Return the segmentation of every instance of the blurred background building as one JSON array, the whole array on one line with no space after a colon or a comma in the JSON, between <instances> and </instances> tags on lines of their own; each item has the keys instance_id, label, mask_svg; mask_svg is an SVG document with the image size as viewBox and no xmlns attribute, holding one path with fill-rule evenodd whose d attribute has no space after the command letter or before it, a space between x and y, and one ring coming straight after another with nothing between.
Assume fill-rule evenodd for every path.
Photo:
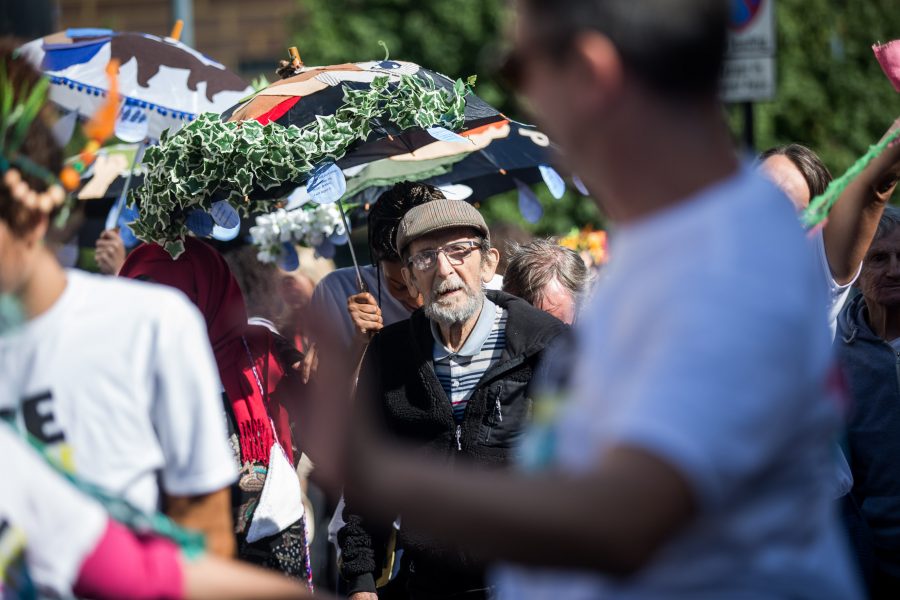
<instances>
[{"instance_id":1,"label":"blurred background building","mask_svg":"<svg viewBox=\"0 0 900 600\"><path fill-rule=\"evenodd\" d=\"M181 6L188 6L193 14L193 41L185 37L185 41L249 80L263 73L272 78L273 66L285 55L300 6L295 0L194 0L190 2L175 2L163 0L4 0L9 9L5 15L4 32L28 39L66 28L103 27L117 30L145 32L163 36L169 34Z\"/></svg>"}]
</instances>

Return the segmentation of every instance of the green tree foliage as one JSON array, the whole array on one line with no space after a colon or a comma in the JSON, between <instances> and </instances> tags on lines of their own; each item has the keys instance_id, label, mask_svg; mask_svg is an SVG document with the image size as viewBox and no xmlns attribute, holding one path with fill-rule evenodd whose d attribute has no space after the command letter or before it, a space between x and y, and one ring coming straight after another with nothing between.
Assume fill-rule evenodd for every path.
<instances>
[{"instance_id":1,"label":"green tree foliage","mask_svg":"<svg viewBox=\"0 0 900 600\"><path fill-rule=\"evenodd\" d=\"M775 0L778 32L778 91L776 100L755 106L757 150L789 142L803 143L818 152L836 175L841 173L877 139L900 113L900 97L888 82L873 56L871 44L900 38L900 14L896 0ZM478 74L477 93L515 119L529 120L509 93L497 84L491 68L502 52L508 7L506 0L298 0L301 10L292 40L308 63L322 64L383 58L377 41L385 40L394 58L414 61L455 78ZM594 204L571 190L561 201L554 201L544 189L537 190L546 213L539 224L528 228L541 234L564 233L575 226L603 224ZM492 198L481 207L487 219L521 222L514 193ZM736 137L740 135L742 125L738 109L731 107L728 112Z\"/></svg>"},{"instance_id":2,"label":"green tree foliage","mask_svg":"<svg viewBox=\"0 0 900 600\"><path fill-rule=\"evenodd\" d=\"M329 64L353 61L382 59L384 51L377 43L384 40L392 58L412 61L455 78L477 75L476 93L512 118L528 121L528 116L519 107L513 95L499 85L493 72L502 57L509 10L507 0L298 0L301 9L293 41L307 64ZM512 221L540 234L566 233L573 227L591 223L597 226L603 223L593 203L572 190L561 200L555 201L545 189L537 189L545 211L544 218L535 226L525 223L518 212L516 192L511 192L490 199L480 208L488 221Z\"/></svg>"},{"instance_id":3,"label":"green tree foliage","mask_svg":"<svg viewBox=\"0 0 900 600\"><path fill-rule=\"evenodd\" d=\"M777 144L796 142L809 146L820 155L835 175L839 175L874 143L900 114L900 96L889 83L873 55L871 44L900 38L900 14L896 0L776 0L778 39L777 77L778 81L777 97L773 102L759 104L756 108L757 147L761 150Z\"/></svg>"}]
</instances>

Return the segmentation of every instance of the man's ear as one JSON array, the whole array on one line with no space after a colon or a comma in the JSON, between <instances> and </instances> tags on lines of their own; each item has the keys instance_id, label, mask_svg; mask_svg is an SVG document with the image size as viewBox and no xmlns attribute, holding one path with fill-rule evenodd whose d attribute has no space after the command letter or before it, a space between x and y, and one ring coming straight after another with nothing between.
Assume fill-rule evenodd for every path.
<instances>
[{"instance_id":1,"label":"man's ear","mask_svg":"<svg viewBox=\"0 0 900 600\"><path fill-rule=\"evenodd\" d=\"M415 284L415 279L411 272L407 267L403 267L401 271L405 284L406 284L408 293L411 298L416 298L422 295L422 292L419 291Z\"/></svg>"},{"instance_id":2,"label":"man's ear","mask_svg":"<svg viewBox=\"0 0 900 600\"><path fill-rule=\"evenodd\" d=\"M581 34L573 41L573 50L578 59L578 69L575 73L582 82L582 92L573 100L588 110L594 111L610 102L611 98L619 94L624 81L624 69L621 58L613 42L605 35L594 32Z\"/></svg>"},{"instance_id":3,"label":"man's ear","mask_svg":"<svg viewBox=\"0 0 900 600\"><path fill-rule=\"evenodd\" d=\"M483 283L490 283L495 275L499 263L500 255L499 251L495 248L491 248L487 253L487 260L482 263L482 279Z\"/></svg>"}]
</instances>

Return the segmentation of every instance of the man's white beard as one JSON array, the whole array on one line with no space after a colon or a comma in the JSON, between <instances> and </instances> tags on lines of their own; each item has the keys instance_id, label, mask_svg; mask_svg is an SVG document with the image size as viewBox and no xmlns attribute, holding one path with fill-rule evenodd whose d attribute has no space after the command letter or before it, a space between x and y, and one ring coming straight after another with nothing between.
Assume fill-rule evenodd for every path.
<instances>
[{"instance_id":1,"label":"man's white beard","mask_svg":"<svg viewBox=\"0 0 900 600\"><path fill-rule=\"evenodd\" d=\"M467 286L457 274L440 282L435 282L433 286L431 296L426 303L424 309L425 315L431 320L443 326L450 326L464 323L477 313L483 304L484 294L482 289L474 290ZM443 302L438 295L458 289L463 290L466 296L465 300L459 303Z\"/></svg>"}]
</instances>

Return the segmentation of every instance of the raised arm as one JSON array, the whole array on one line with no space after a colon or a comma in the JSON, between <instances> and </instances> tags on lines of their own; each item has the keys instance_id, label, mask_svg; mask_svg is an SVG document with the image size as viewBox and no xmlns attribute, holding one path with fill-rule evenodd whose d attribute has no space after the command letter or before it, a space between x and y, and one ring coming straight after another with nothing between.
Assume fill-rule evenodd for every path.
<instances>
[{"instance_id":1,"label":"raised arm","mask_svg":"<svg viewBox=\"0 0 900 600\"><path fill-rule=\"evenodd\" d=\"M833 277L838 284L845 285L853 280L873 238L884 208L893 193L900 175L900 144L895 143L880 156L873 160L859 176L851 182L832 209L823 233L826 254ZM899 118L886 133L885 138L900 127Z\"/></svg>"}]
</instances>

